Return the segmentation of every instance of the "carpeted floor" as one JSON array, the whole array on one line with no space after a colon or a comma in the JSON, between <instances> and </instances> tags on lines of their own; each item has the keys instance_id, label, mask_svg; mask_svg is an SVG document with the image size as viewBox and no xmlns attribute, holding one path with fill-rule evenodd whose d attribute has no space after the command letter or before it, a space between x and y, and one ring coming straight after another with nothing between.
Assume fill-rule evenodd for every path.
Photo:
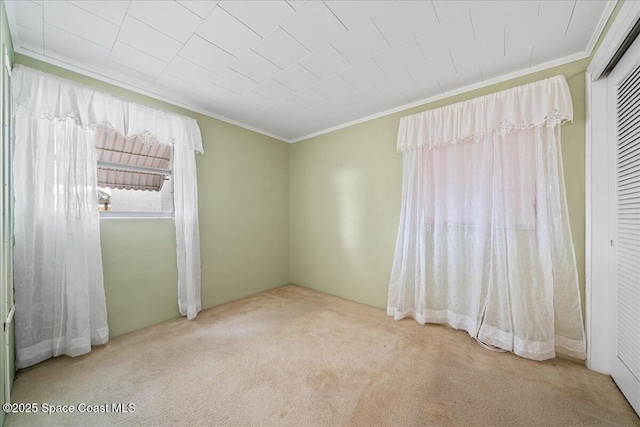
<instances>
[{"instance_id":1,"label":"carpeted floor","mask_svg":"<svg viewBox=\"0 0 640 427\"><path fill-rule=\"evenodd\" d=\"M464 332L441 326L421 326L412 320L392 321L383 311L300 287L289 286L268 291L202 312L195 321L177 319L117 338L87 355L78 358L60 357L18 372L12 397L14 402L34 402L60 405L134 403L134 413L10 414L5 425L60 425L283 426L404 426L423 425L446 426L576 426L609 425L640 426L640 421L609 377L589 371L579 364L559 359L536 363L510 354L491 352L480 347Z\"/></svg>"}]
</instances>

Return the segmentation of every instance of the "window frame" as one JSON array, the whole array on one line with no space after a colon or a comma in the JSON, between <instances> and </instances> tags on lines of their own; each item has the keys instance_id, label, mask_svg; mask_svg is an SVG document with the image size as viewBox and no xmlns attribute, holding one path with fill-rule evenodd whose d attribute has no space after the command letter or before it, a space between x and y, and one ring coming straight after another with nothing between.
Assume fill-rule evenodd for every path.
<instances>
[{"instance_id":1,"label":"window frame","mask_svg":"<svg viewBox=\"0 0 640 427\"><path fill-rule=\"evenodd\" d=\"M152 218L175 218L175 205L173 202L173 182L171 180L172 211L99 211L100 219L129 219ZM160 174L168 176L173 180L173 147L172 152L169 169L154 168L141 166L130 165L114 162L96 161L96 171L101 166L110 167L132 172L140 172Z\"/></svg>"}]
</instances>

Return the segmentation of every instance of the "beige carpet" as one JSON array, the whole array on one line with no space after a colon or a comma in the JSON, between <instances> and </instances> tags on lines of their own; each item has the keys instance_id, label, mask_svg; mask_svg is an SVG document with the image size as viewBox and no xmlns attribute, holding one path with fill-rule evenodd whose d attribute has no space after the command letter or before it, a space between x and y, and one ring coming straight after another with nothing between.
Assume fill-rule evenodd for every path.
<instances>
[{"instance_id":1,"label":"beige carpet","mask_svg":"<svg viewBox=\"0 0 640 427\"><path fill-rule=\"evenodd\" d=\"M554 426L628 425L640 426L640 421L609 377L592 372L577 363L556 359L541 363L483 349L465 333L442 326L421 326L411 320L392 321L383 311L299 287L289 286L269 291L202 312L195 321L178 319L122 336L79 358L59 357L18 373L12 397L14 401L59 404L109 404L118 402L135 404L135 413L79 414L9 414L6 425L153 425L190 426L211 425L246 426L409 426L414 425L459 426L543 425Z\"/></svg>"}]
</instances>

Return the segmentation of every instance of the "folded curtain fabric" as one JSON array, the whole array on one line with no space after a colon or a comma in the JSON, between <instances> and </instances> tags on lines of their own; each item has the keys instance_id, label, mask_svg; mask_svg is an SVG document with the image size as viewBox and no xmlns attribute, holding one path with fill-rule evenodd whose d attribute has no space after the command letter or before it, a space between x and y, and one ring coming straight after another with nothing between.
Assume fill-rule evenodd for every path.
<instances>
[{"instance_id":1,"label":"folded curtain fabric","mask_svg":"<svg viewBox=\"0 0 640 427\"><path fill-rule=\"evenodd\" d=\"M557 352L585 359L585 342L577 270L569 223L563 176L559 125L573 116L570 94L564 77L560 76L484 97L403 118L398 133L398 149L403 151L403 196L400 224L390 283L387 313L397 319L411 317L422 323L445 323L465 331L478 340L531 359L542 360L554 357Z\"/></svg>"}]
</instances>

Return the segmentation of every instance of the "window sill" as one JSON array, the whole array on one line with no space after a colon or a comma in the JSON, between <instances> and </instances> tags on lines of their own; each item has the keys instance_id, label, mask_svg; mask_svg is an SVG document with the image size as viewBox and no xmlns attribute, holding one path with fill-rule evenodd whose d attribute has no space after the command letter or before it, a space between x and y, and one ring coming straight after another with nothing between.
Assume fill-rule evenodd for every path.
<instances>
[{"instance_id":1,"label":"window sill","mask_svg":"<svg viewBox=\"0 0 640 427\"><path fill-rule=\"evenodd\" d=\"M133 211L127 212L105 211L100 211L100 219L142 219L165 218L174 218L174 212L137 212Z\"/></svg>"}]
</instances>

